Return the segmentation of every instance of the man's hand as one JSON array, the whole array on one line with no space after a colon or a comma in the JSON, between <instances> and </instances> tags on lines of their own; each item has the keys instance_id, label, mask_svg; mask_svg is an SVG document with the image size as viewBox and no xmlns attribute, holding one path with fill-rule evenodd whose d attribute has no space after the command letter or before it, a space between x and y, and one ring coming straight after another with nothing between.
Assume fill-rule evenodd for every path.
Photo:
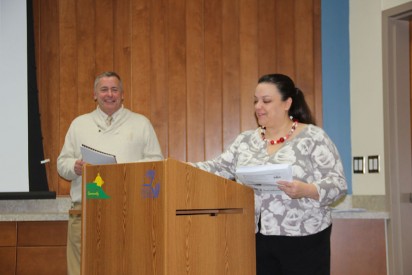
<instances>
[{"instance_id":1,"label":"man's hand","mask_svg":"<svg viewBox=\"0 0 412 275\"><path fill-rule=\"evenodd\" d=\"M74 170L77 175L81 176L82 175L82 171L83 165L87 162L85 162L82 160L76 160L74 167Z\"/></svg>"}]
</instances>

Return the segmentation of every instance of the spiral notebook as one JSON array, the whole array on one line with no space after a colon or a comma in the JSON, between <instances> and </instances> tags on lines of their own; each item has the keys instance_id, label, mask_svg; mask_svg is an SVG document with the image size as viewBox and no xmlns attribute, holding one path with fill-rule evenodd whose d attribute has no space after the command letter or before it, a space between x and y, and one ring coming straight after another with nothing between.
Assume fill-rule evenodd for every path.
<instances>
[{"instance_id":1,"label":"spiral notebook","mask_svg":"<svg viewBox=\"0 0 412 275\"><path fill-rule=\"evenodd\" d=\"M102 164L115 164L117 163L116 156L112 154L100 151L89 146L83 144L81 145L80 149L82 156L83 161L87 162L87 163L95 165Z\"/></svg>"}]
</instances>

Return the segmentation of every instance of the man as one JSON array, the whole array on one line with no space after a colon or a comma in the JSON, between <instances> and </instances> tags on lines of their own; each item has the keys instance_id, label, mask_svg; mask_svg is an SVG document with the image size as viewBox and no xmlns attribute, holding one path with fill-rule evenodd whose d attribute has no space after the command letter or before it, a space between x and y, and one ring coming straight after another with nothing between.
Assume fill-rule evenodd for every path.
<instances>
[{"instance_id":1,"label":"man","mask_svg":"<svg viewBox=\"0 0 412 275\"><path fill-rule=\"evenodd\" d=\"M70 195L73 209L81 209L82 168L85 163L82 159L80 148L82 144L89 146L101 151L115 155L118 163L145 161L154 161L163 159L161 149L155 132L149 120L142 115L133 112L123 107L123 91L121 79L115 72L105 72L96 77L94 85L94 99L97 103L97 108L90 113L79 116L72 122L66 135L63 147L57 161L57 169L60 176L71 181ZM81 217L74 215L69 216L67 252L68 275L80 274Z\"/></svg>"}]
</instances>

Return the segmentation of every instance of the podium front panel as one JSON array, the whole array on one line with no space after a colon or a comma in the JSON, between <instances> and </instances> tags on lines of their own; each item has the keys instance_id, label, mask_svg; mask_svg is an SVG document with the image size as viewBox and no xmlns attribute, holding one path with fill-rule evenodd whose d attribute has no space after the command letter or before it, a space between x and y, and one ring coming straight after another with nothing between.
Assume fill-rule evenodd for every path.
<instances>
[{"instance_id":1,"label":"podium front panel","mask_svg":"<svg viewBox=\"0 0 412 275\"><path fill-rule=\"evenodd\" d=\"M89 166L84 169L83 183L82 240L82 274L199 274L255 274L255 251L253 191L246 187L198 169L182 162L169 159L165 161Z\"/></svg>"}]
</instances>

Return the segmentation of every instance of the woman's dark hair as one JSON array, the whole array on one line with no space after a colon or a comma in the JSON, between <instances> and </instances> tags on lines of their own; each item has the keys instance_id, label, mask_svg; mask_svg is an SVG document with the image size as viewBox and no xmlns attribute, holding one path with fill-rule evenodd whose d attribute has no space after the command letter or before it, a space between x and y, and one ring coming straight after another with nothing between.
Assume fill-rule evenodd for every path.
<instances>
[{"instance_id":1,"label":"woman's dark hair","mask_svg":"<svg viewBox=\"0 0 412 275\"><path fill-rule=\"evenodd\" d=\"M269 74L263 76L258 79L258 84L263 83L267 83L275 85L278 89L282 97L283 102L289 98L292 98L292 103L288 113L289 116L293 116L293 118L298 120L299 122L309 124L316 124L311 114L311 112L305 100L303 92L298 88L295 85L292 79L286 75L280 74Z\"/></svg>"}]
</instances>

